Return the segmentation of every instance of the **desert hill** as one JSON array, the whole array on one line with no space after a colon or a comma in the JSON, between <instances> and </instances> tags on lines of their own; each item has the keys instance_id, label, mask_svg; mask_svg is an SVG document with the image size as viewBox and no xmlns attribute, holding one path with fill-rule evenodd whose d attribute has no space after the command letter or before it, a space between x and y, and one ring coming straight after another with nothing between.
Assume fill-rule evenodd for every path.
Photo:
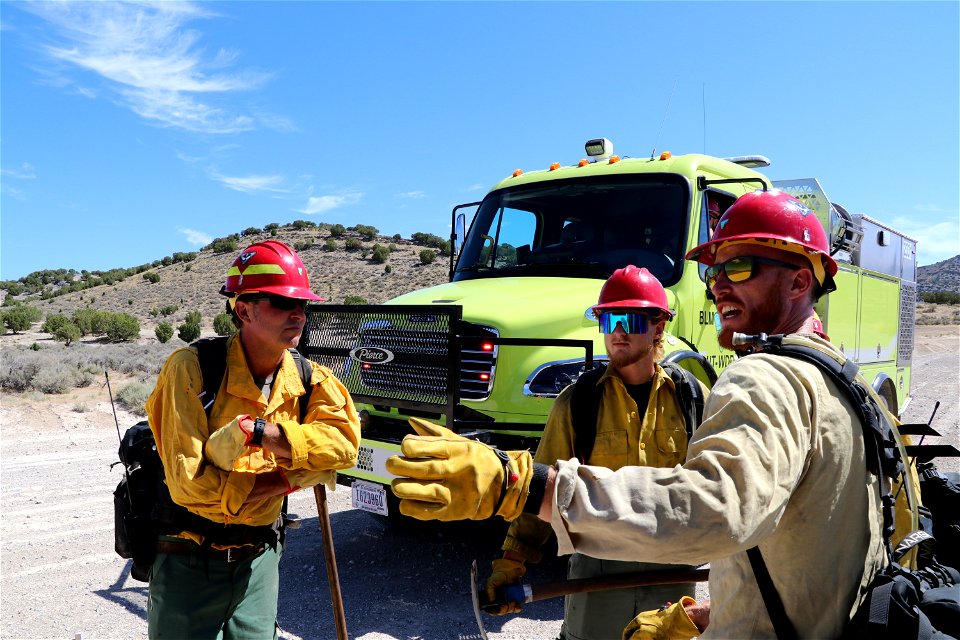
<instances>
[{"instance_id":1,"label":"desert hill","mask_svg":"<svg viewBox=\"0 0 960 640\"><path fill-rule=\"evenodd\" d=\"M298 229L282 227L273 235L266 233L247 235L237 241L237 249L218 253L208 248L199 252L193 260L152 268L142 274L135 274L111 285L100 285L42 300L36 295L20 294L14 298L40 308L46 316L59 313L71 316L76 309L88 307L97 310L131 314L139 319L142 329L151 331L159 322L168 322L176 328L190 311L199 310L203 318L202 326L209 329L214 316L224 311L224 298L218 294L228 269L242 248L260 240L275 239L296 247L309 272L313 290L331 303L344 303L348 297L362 299L371 304L381 303L400 294L446 282L450 257L437 251L436 260L429 264L422 264L420 252L428 247L408 239L378 236L369 240L349 230L341 237L336 238L337 248L329 251L325 246L331 231L322 225L314 228ZM372 259L372 250L376 244L393 248L384 264ZM157 311L172 304L177 310L165 317ZM359 249L346 250L348 240ZM154 283L143 277L155 273Z\"/></svg>"}]
</instances>

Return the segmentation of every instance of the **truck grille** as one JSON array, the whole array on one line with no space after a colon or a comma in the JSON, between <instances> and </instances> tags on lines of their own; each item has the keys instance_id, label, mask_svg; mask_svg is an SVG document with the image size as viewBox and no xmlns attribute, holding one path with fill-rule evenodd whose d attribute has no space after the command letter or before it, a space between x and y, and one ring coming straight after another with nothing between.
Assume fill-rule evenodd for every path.
<instances>
[{"instance_id":1,"label":"truck grille","mask_svg":"<svg viewBox=\"0 0 960 640\"><path fill-rule=\"evenodd\" d=\"M413 362L363 365L360 375L364 386L374 389L396 393L413 391L426 396L443 396L446 392L448 369L452 364L446 356L448 352L448 334L436 331L403 329L392 326L368 326L361 329L359 344L364 347L387 349L396 354L409 354L415 357ZM496 345L484 341L482 336L470 336L462 340L459 388L461 399L482 400L489 396L493 382L497 349ZM495 330L485 327L475 327L493 337L497 335Z\"/></svg>"},{"instance_id":2,"label":"truck grille","mask_svg":"<svg viewBox=\"0 0 960 640\"><path fill-rule=\"evenodd\" d=\"M461 321L461 307L454 305L344 305L312 304L307 307L307 322L298 348L304 356L328 368L341 380L356 402L397 408L408 411L445 414L452 422L454 409L460 399L481 400L489 396L494 380L498 347L491 341L499 336L495 329Z\"/></svg>"}]
</instances>

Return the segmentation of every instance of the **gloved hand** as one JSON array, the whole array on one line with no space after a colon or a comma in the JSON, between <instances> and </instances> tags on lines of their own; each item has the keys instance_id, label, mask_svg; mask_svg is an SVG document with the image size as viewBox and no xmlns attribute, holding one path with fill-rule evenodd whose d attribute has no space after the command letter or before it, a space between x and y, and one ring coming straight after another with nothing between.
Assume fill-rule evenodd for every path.
<instances>
[{"instance_id":1,"label":"gloved hand","mask_svg":"<svg viewBox=\"0 0 960 640\"><path fill-rule=\"evenodd\" d=\"M400 510L402 514L422 520L437 520L446 521L467 519L482 520L498 514L506 520L513 520L522 512L533 473L533 460L528 451L499 452L486 444L464 438L441 426L416 418L410 418L409 423L419 435L406 435L401 446L401 456L391 456L386 463L386 471L399 477L392 481L392 492L401 499Z\"/></svg>"},{"instance_id":2,"label":"gloved hand","mask_svg":"<svg viewBox=\"0 0 960 640\"><path fill-rule=\"evenodd\" d=\"M526 569L523 562L500 557L492 562L492 573L485 583L484 588L488 602L496 602L498 595L497 590L507 586L516 585L525 574ZM492 615L503 615L509 613L520 613L522 606L519 602L505 602L495 607L484 607L484 611Z\"/></svg>"},{"instance_id":3,"label":"gloved hand","mask_svg":"<svg viewBox=\"0 0 960 640\"><path fill-rule=\"evenodd\" d=\"M642 612L631 621L623 631L622 640L687 640L699 636L702 632L692 621L685 610L685 606L697 606L696 600L688 596L683 596L680 601L662 609Z\"/></svg>"},{"instance_id":4,"label":"gloved hand","mask_svg":"<svg viewBox=\"0 0 960 640\"><path fill-rule=\"evenodd\" d=\"M254 466L261 467L263 456L258 456L261 465L251 465L246 460L244 464L236 465L240 458L255 451L248 448L247 444L252 434L241 426L243 421L251 417L243 414L212 433L204 445L204 453L206 458L221 470L232 471L238 466L243 468L238 470L255 472L265 470L261 468L250 468Z\"/></svg>"}]
</instances>

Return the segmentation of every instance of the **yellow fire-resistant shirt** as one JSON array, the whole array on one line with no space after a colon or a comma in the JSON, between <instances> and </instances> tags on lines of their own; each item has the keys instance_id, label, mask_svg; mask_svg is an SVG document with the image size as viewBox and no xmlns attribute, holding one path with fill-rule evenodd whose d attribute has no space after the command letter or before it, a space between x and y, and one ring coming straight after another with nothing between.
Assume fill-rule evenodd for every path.
<instances>
[{"instance_id":1,"label":"yellow fire-resistant shirt","mask_svg":"<svg viewBox=\"0 0 960 640\"><path fill-rule=\"evenodd\" d=\"M600 558L697 564L710 561L711 621L702 638L771 638L776 637L745 551L758 544L787 614L801 638L837 638L878 570L885 564L878 479L866 471L861 424L846 397L815 365L787 357L760 353L737 360L724 370L706 402L704 420L691 439L685 464L673 468L629 467L616 472L571 461L559 462L552 520L561 554L576 551ZM806 333L802 337L843 358L829 342Z\"/></svg>"},{"instance_id":2,"label":"yellow fire-resistant shirt","mask_svg":"<svg viewBox=\"0 0 960 640\"><path fill-rule=\"evenodd\" d=\"M292 486L308 486L330 481L333 470L349 468L356 464L360 434L359 419L351 398L342 383L326 368L313 363L312 390L304 424L300 424L299 396L305 392L296 362L287 352L274 380L269 399L265 398L250 373L239 337L235 336L228 340L226 371L208 421L199 395L203 390L202 377L196 350L192 348L179 349L169 356L161 371L155 388L146 403L148 418L164 466L167 483L173 500L194 513L219 523L259 526L272 524L279 515L283 496L276 496L245 504L258 473L282 469ZM291 460L277 459L272 453L259 449L248 449L232 471L219 468L204 456L204 447L210 435L219 428L239 430L236 418L248 414L278 424L291 445Z\"/></svg>"},{"instance_id":3,"label":"yellow fire-resistant shirt","mask_svg":"<svg viewBox=\"0 0 960 640\"><path fill-rule=\"evenodd\" d=\"M657 364L648 401L642 413L615 370L610 366L597 382L602 388L595 443L589 460L590 464L614 470L630 465L672 467L683 463L687 452L687 436L683 411L677 399L674 383L667 372ZM571 412L572 384L559 395L549 416L535 456L537 462L552 464L575 457L575 438ZM543 557L540 549L551 533L550 525L529 514L522 514L511 524L502 548L522 554L528 561L537 562Z\"/></svg>"}]
</instances>

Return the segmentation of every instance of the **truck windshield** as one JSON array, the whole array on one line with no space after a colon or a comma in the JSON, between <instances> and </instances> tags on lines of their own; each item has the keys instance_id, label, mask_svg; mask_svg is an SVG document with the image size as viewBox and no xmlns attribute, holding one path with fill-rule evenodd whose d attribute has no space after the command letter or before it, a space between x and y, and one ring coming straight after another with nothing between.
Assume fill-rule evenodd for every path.
<instances>
[{"instance_id":1,"label":"truck windshield","mask_svg":"<svg viewBox=\"0 0 960 640\"><path fill-rule=\"evenodd\" d=\"M689 187L683 177L669 174L632 174L623 176L553 181L499 190L488 195L479 207L458 260L453 280L510 276L540 276L606 278L615 270L629 264L648 268L666 287L680 278L687 233L689 201Z\"/></svg>"}]
</instances>

